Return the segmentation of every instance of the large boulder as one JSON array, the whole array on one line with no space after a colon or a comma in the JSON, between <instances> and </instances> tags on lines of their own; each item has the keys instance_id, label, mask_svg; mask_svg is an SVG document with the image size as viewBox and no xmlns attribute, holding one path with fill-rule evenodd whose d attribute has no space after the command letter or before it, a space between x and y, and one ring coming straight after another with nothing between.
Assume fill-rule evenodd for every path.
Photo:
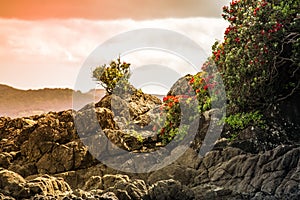
<instances>
[{"instance_id":1,"label":"large boulder","mask_svg":"<svg viewBox=\"0 0 300 200\"><path fill-rule=\"evenodd\" d=\"M2 168L0 168L0 193L11 196L15 198L25 198L30 196L30 190L28 186L26 185L26 181L23 177L16 173Z\"/></svg>"}]
</instances>

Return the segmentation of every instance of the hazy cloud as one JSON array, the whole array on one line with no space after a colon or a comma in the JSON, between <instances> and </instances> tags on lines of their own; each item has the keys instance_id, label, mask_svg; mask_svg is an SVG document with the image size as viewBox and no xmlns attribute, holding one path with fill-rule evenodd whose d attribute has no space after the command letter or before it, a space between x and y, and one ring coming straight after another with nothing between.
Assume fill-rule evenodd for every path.
<instances>
[{"instance_id":1,"label":"hazy cloud","mask_svg":"<svg viewBox=\"0 0 300 200\"><path fill-rule=\"evenodd\" d=\"M164 19L136 21L127 19L121 20L89 20L85 19L45 20L30 21L11 19L0 19L0 82L20 88L62 87L73 87L77 74L82 64L91 52L99 45L113 36L123 32L141 28L161 28L176 31L185 35L193 40L198 44L210 55L211 47L216 39L222 40L224 30L227 25L224 20L212 18L199 18L171 19ZM154 60L160 64L175 66L179 64L178 71L182 73L186 73L180 63L175 59L168 59L167 55L159 59L156 54L147 52L144 56L127 56L134 65L141 65Z\"/></svg>"}]
</instances>

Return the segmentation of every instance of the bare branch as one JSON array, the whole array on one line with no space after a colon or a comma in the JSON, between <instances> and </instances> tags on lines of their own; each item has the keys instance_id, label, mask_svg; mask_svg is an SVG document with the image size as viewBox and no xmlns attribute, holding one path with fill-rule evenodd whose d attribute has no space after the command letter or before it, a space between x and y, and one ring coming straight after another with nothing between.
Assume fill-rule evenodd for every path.
<instances>
[{"instance_id":1,"label":"bare branch","mask_svg":"<svg viewBox=\"0 0 300 200\"><path fill-rule=\"evenodd\" d=\"M281 98L277 99L277 102L282 101L286 99L295 93L296 90L299 89L300 84L300 80L299 79L297 86L293 88L293 90L287 95Z\"/></svg>"}]
</instances>

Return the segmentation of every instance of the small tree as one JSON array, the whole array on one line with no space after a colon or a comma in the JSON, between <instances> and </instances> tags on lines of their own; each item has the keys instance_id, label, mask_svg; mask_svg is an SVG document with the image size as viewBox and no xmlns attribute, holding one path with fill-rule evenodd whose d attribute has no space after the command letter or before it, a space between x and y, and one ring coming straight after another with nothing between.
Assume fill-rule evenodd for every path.
<instances>
[{"instance_id":1,"label":"small tree","mask_svg":"<svg viewBox=\"0 0 300 200\"><path fill-rule=\"evenodd\" d=\"M93 74L92 72L92 77L99 81L101 85L105 88L108 94L112 94L114 90L123 89L121 90L126 90L126 88L129 84L130 70L129 71L130 65L130 64L125 62L121 62L120 58L118 58L117 61L111 61L110 65L105 64L94 69Z\"/></svg>"}]
</instances>

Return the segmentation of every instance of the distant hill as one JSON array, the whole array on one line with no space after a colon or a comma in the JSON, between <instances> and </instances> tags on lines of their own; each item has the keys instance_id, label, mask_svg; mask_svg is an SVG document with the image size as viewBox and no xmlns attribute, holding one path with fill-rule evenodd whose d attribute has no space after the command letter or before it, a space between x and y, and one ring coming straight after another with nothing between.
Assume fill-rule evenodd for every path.
<instances>
[{"instance_id":1,"label":"distant hill","mask_svg":"<svg viewBox=\"0 0 300 200\"><path fill-rule=\"evenodd\" d=\"M13 118L33 115L45 113L51 111L60 111L70 109L72 109L72 103L73 89L50 89L48 88L36 90L22 90L18 89L5 85L0 85L0 116L8 116ZM105 91L100 89L95 95L93 90L87 93L83 93L79 91L76 91L76 102L83 106L90 103L91 99L97 101L105 95Z\"/></svg>"}]
</instances>

